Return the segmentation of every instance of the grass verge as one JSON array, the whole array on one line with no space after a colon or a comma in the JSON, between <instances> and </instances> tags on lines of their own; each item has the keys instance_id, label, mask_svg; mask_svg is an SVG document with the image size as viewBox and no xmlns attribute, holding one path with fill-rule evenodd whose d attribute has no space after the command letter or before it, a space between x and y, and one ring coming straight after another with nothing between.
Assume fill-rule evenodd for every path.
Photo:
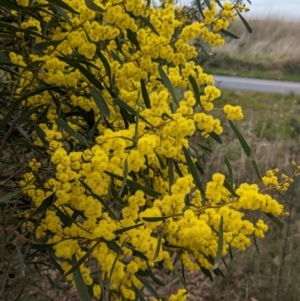
<instances>
[{"instance_id":1,"label":"grass verge","mask_svg":"<svg viewBox=\"0 0 300 301\"><path fill-rule=\"evenodd\" d=\"M250 35L240 21L235 22L228 30L238 36L238 40L227 38L224 46L215 49L215 53L212 58L203 63L206 72L222 75L230 75L246 77L284 80L300 82L300 48L299 39L300 41L299 21L287 21L282 19L270 17L263 19L249 19L245 16L254 31ZM200 57L198 62L202 63Z\"/></svg>"}]
</instances>

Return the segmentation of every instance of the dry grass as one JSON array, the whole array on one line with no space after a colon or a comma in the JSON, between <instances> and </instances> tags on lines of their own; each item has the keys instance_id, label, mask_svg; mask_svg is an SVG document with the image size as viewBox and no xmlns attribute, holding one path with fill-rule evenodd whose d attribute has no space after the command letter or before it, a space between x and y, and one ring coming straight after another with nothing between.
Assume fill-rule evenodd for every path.
<instances>
[{"instance_id":1,"label":"dry grass","mask_svg":"<svg viewBox=\"0 0 300 301\"><path fill-rule=\"evenodd\" d=\"M216 52L221 52L234 53L238 55L249 55L256 59L280 59L287 60L287 59L300 61L300 30L299 32L300 21L286 21L282 19L270 17L266 19L246 19L254 31L250 34L249 34L240 20L232 24L229 30L241 38L239 40L227 39L226 44L218 49L216 49Z\"/></svg>"},{"instance_id":2,"label":"dry grass","mask_svg":"<svg viewBox=\"0 0 300 301\"><path fill-rule=\"evenodd\" d=\"M221 47L215 49L215 56L204 64L207 70L215 74L221 74L236 75L254 77L300 81L299 68L300 70L300 30L299 32L300 21L286 21L282 19L274 18L270 17L266 19L247 19L246 15L247 22L251 25L253 31L250 35L240 20L232 24L228 31L233 33L241 38L237 40L230 38L226 38L226 43Z\"/></svg>"}]
</instances>

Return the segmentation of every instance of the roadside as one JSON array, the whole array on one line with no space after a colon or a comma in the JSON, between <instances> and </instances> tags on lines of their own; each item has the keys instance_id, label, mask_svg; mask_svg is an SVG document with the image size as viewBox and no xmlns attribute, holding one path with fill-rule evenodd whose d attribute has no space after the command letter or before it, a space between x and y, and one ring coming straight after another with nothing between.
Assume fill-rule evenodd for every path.
<instances>
[{"instance_id":1,"label":"roadside","mask_svg":"<svg viewBox=\"0 0 300 301\"><path fill-rule=\"evenodd\" d=\"M239 77L233 76L228 76L214 75L214 79L217 86L222 90L226 89L229 90L249 91L256 92L264 93L281 94L281 95L286 94L291 94L300 95L300 83L291 81L282 81L266 79L248 78Z\"/></svg>"},{"instance_id":2,"label":"roadside","mask_svg":"<svg viewBox=\"0 0 300 301\"><path fill-rule=\"evenodd\" d=\"M237 21L227 30L239 37L239 39L226 38L226 42L224 46L214 49L214 53L212 57L208 58L198 57L198 61L204 68L205 72L216 75L222 75L244 77L300 82L300 33L299 29L300 21L287 21L280 19L273 18L263 19L246 19L254 31L250 35L241 22Z\"/></svg>"}]
</instances>

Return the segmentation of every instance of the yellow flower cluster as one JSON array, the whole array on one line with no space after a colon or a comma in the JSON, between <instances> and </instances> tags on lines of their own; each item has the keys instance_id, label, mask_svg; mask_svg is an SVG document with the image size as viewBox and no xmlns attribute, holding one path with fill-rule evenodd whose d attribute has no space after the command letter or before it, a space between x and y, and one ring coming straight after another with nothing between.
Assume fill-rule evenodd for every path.
<instances>
[{"instance_id":1,"label":"yellow flower cluster","mask_svg":"<svg viewBox=\"0 0 300 301\"><path fill-rule=\"evenodd\" d=\"M16 0L17 4L21 6L26 7L29 5L29 0Z\"/></svg>"},{"instance_id":2,"label":"yellow flower cluster","mask_svg":"<svg viewBox=\"0 0 300 301\"><path fill-rule=\"evenodd\" d=\"M239 106L233 106L228 104L226 105L225 105L223 109L225 113L228 120L239 120L244 118L243 111L242 113L242 108Z\"/></svg>"},{"instance_id":3,"label":"yellow flower cluster","mask_svg":"<svg viewBox=\"0 0 300 301\"><path fill-rule=\"evenodd\" d=\"M177 293L176 294L172 294L168 300L169 301L186 301L187 299L187 290L185 289L179 289ZM163 299L156 300L158 299L152 299L152 301L160 301Z\"/></svg>"},{"instance_id":4,"label":"yellow flower cluster","mask_svg":"<svg viewBox=\"0 0 300 301\"><path fill-rule=\"evenodd\" d=\"M20 73L27 67L18 84L17 97L21 97L27 92L39 89L39 93L28 93L21 103L26 109L37 108L34 119L44 116L32 134L36 147L44 147L48 158L47 167L34 158L29 163L30 170L19 184L37 208L47 199L52 198L52 202L45 213L34 233L37 240L51 243L65 273L70 270L73 258L79 260L88 253L99 262L101 279L107 283L113 300L136 300L136 289L144 288L139 276L161 262L168 271L174 269L171 254L178 249L184 266L190 270L209 269L214 265L211 259L217 255L220 226L223 220L224 241L222 255L226 256L229 246L244 250L251 242L249 237L254 234L262 238L267 227L261 219L255 225L246 219L240 209L257 210L278 215L283 214L283 207L269 195L262 192L256 184L241 184L236 191L237 196L229 193L224 174L215 173L202 189L193 166L196 160L188 156L189 138L199 130L205 139L212 134L220 135L223 131L220 120L206 113L213 110L221 93L214 85L214 80L191 60L197 56L197 49L188 43L199 36L212 47L222 45L224 41L219 31L228 27L235 18L235 5L226 2L219 11L216 2L211 1L211 9L204 10L205 21L187 25L178 16L173 1L166 1L162 7L147 6L147 0L122 0L94 1L97 9L91 10L84 0L63 0L77 14L63 7L64 15L48 30L43 25L50 20L53 13L50 5L39 13L44 23L30 17L21 24L22 28L34 27L38 33L47 35L47 41L37 37L35 51L26 57L13 53L9 54L11 61L19 66ZM95 298L104 293L85 261L79 268L85 283L91 287ZM243 119L242 108L226 105L223 110L229 120ZM271 185L278 187L272 171L262 179L267 188ZM186 301L187 290L180 290L168 301ZM205 88L199 97L194 89L190 77ZM45 170L46 180L42 184L38 174ZM19 0L18 5L29 6L28 1ZM176 94L186 87L181 100ZM32 1L47 5L47 0ZM71 273L66 280L74 281ZM33 72L30 63L38 67Z\"/></svg>"}]
</instances>

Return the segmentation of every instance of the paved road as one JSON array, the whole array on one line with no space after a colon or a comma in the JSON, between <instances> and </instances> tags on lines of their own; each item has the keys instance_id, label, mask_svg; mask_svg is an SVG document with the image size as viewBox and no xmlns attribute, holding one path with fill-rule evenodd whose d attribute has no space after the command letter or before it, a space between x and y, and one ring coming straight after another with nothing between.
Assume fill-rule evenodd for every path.
<instances>
[{"instance_id":1,"label":"paved road","mask_svg":"<svg viewBox=\"0 0 300 301\"><path fill-rule=\"evenodd\" d=\"M214 76L215 82L219 88L228 89L247 91L261 92L265 93L284 94L294 93L295 94L300 95L300 83L283 81L256 79L236 77L222 76Z\"/></svg>"}]
</instances>

